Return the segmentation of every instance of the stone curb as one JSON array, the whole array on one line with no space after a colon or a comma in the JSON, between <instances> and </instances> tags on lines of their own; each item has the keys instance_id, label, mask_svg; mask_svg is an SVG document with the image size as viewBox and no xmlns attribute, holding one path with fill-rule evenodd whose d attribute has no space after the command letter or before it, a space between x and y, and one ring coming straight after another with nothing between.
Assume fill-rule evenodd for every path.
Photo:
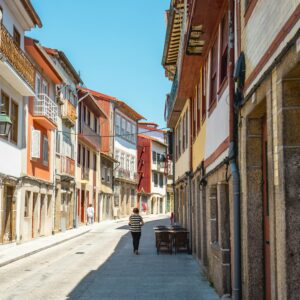
<instances>
[{"instance_id":1,"label":"stone curb","mask_svg":"<svg viewBox=\"0 0 300 300\"><path fill-rule=\"evenodd\" d=\"M88 230L75 235L59 241L53 243L43 247L37 249L23 254L14 258L8 260L0 263L0 268L4 266L14 262L30 256L37 253L53 247L81 236L91 231L92 229L93 228L88 229Z\"/></svg>"}]
</instances>

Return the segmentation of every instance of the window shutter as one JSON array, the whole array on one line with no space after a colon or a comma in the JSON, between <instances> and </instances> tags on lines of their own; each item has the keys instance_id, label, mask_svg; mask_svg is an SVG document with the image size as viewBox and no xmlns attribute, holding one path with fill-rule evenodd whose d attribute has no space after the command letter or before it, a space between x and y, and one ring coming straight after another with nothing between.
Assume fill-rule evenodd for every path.
<instances>
[{"instance_id":1,"label":"window shutter","mask_svg":"<svg viewBox=\"0 0 300 300\"><path fill-rule=\"evenodd\" d=\"M38 130L32 129L32 133L31 150L31 157L34 158L40 158L40 146L41 132Z\"/></svg>"}]
</instances>

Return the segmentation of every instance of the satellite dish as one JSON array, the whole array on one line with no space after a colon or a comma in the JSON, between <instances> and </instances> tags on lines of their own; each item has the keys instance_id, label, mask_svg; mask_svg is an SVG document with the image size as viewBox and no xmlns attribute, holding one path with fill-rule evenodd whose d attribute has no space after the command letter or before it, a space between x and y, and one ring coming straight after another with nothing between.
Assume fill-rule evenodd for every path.
<instances>
[{"instance_id":1,"label":"satellite dish","mask_svg":"<svg viewBox=\"0 0 300 300\"><path fill-rule=\"evenodd\" d=\"M1 9L0 10L0 21L1 21L3 17L3 13Z\"/></svg>"}]
</instances>

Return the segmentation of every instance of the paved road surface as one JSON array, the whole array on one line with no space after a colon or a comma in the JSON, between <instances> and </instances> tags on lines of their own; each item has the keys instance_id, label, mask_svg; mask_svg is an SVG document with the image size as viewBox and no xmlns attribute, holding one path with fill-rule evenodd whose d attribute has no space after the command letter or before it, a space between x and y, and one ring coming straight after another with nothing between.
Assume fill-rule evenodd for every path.
<instances>
[{"instance_id":1,"label":"paved road surface","mask_svg":"<svg viewBox=\"0 0 300 300\"><path fill-rule=\"evenodd\" d=\"M219 299L202 274L198 265L191 256L186 254L170 255L166 254L156 255L154 244L154 238L153 227L158 224L165 224L167 220L151 220L144 225L139 257L132 253L131 237L128 231L126 222L116 222L112 224L99 225L89 233L67 242L0 268L0 299L86 299L139 299L160 300L175 299L202 300Z\"/></svg>"}]
</instances>

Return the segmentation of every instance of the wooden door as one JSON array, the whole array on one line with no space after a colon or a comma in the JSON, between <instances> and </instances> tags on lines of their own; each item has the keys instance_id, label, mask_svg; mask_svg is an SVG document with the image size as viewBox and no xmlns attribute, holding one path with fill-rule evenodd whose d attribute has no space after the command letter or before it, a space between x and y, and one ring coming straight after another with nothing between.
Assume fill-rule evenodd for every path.
<instances>
[{"instance_id":1,"label":"wooden door","mask_svg":"<svg viewBox=\"0 0 300 300\"><path fill-rule=\"evenodd\" d=\"M84 223L85 221L85 191L83 190L81 190L81 223Z\"/></svg>"},{"instance_id":2,"label":"wooden door","mask_svg":"<svg viewBox=\"0 0 300 300\"><path fill-rule=\"evenodd\" d=\"M271 273L270 266L270 234L269 211L269 206L268 183L268 166L267 151L268 145L267 130L266 117L264 117L262 121L262 161L263 183L263 206L264 240L264 252L265 288L265 300L271 300L271 276L270 271Z\"/></svg>"},{"instance_id":3,"label":"wooden door","mask_svg":"<svg viewBox=\"0 0 300 300\"><path fill-rule=\"evenodd\" d=\"M5 190L4 196L5 200L5 210L4 221L4 225L2 233L2 242L5 243L10 242L14 240L15 228L14 223L15 225L15 206L13 202L13 200L14 188L10 186L7 186Z\"/></svg>"}]
</instances>

